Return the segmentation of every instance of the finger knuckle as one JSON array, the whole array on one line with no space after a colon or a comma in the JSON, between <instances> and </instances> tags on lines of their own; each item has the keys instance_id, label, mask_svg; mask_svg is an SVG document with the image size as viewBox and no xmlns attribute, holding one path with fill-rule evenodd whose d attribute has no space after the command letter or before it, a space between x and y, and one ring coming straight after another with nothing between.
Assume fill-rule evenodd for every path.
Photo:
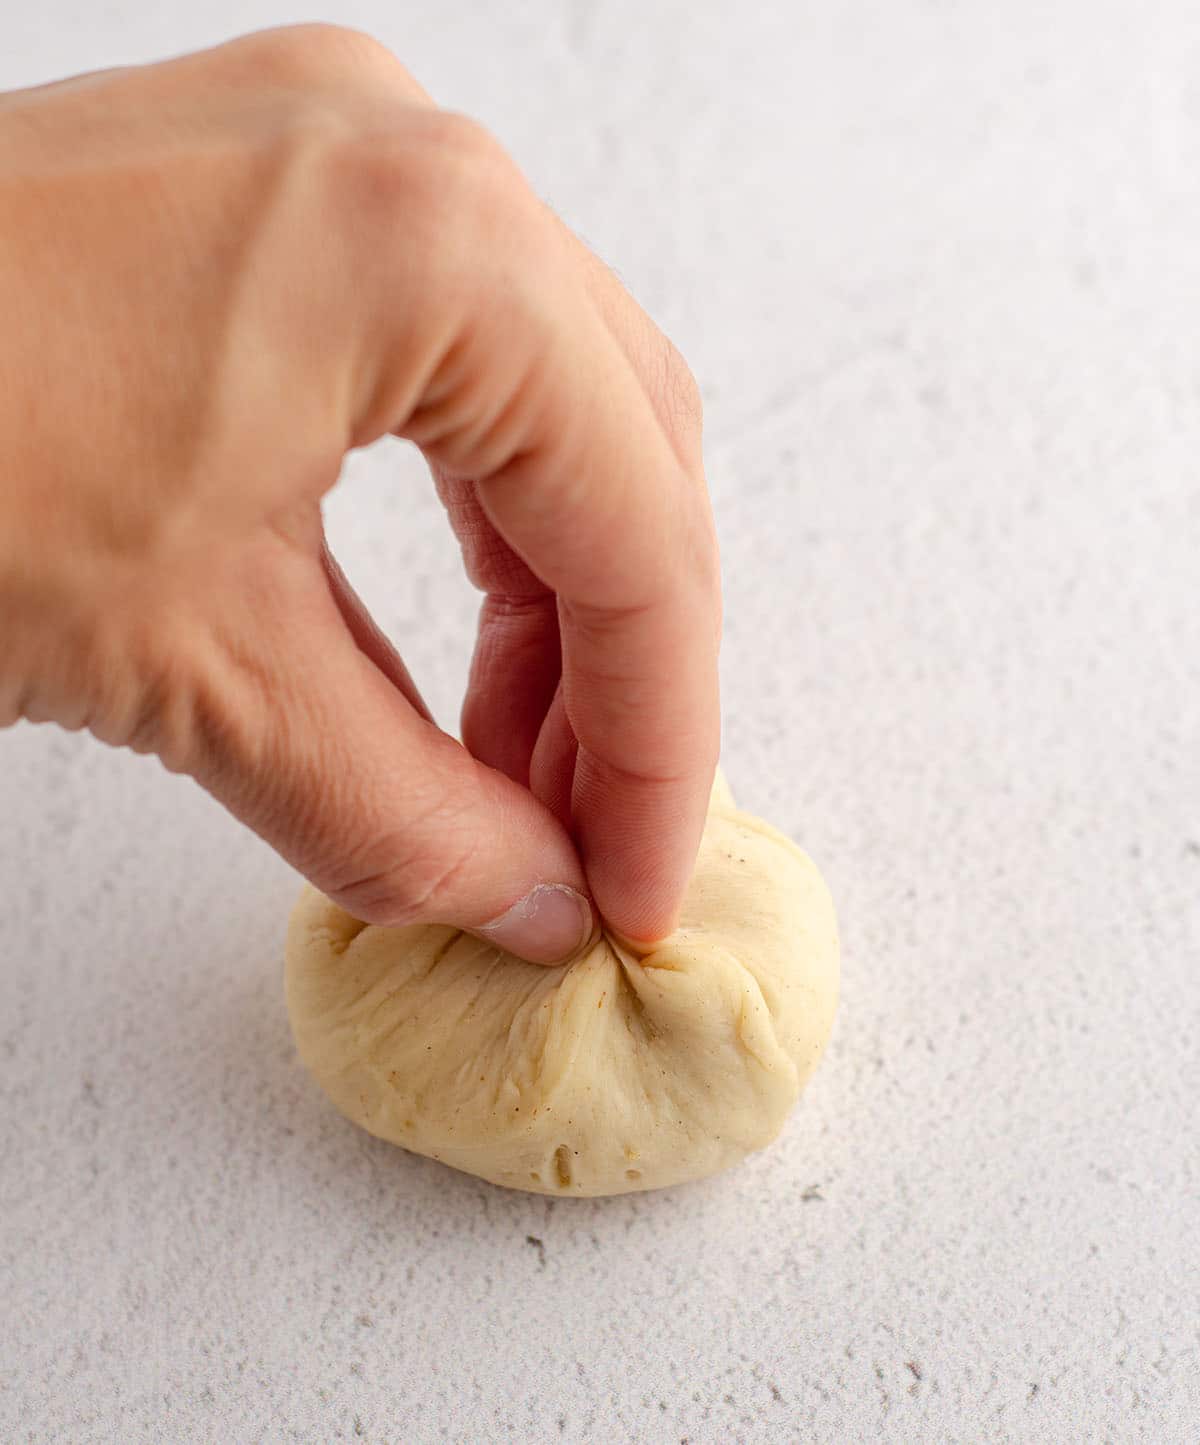
<instances>
[{"instance_id":1,"label":"finger knuckle","mask_svg":"<svg viewBox=\"0 0 1200 1445\"><path fill-rule=\"evenodd\" d=\"M453 900L456 887L471 863L472 850L469 844L436 845L431 841L419 844L407 837L383 839L371 849L372 856L388 860L380 866L347 876L328 892L336 903L354 916L374 924L388 926L408 926L419 923L452 922Z\"/></svg>"},{"instance_id":2,"label":"finger knuckle","mask_svg":"<svg viewBox=\"0 0 1200 1445\"><path fill-rule=\"evenodd\" d=\"M430 152L441 172L461 171L471 181L511 169L512 163L502 145L484 125L463 113L445 110L430 113L425 134Z\"/></svg>"},{"instance_id":3,"label":"finger knuckle","mask_svg":"<svg viewBox=\"0 0 1200 1445\"><path fill-rule=\"evenodd\" d=\"M156 753L170 772L186 771L191 763L192 703L196 687L193 660L185 631L166 620L144 616L125 621L118 634L99 628L88 650L88 728L99 740L143 754Z\"/></svg>"},{"instance_id":4,"label":"finger knuckle","mask_svg":"<svg viewBox=\"0 0 1200 1445\"><path fill-rule=\"evenodd\" d=\"M331 179L335 213L354 217L356 229L372 257L403 254L403 266L398 278L414 319L432 304L476 315L481 304L505 304L533 312L528 293L549 285L554 259L546 213L501 145L480 124L455 113L424 109L408 113L401 125L358 131L333 147Z\"/></svg>"},{"instance_id":5,"label":"finger knuckle","mask_svg":"<svg viewBox=\"0 0 1200 1445\"><path fill-rule=\"evenodd\" d=\"M360 82L365 75L402 81L408 75L399 61L386 46L366 32L333 23L311 22L261 31L234 42L234 52L260 82L303 87Z\"/></svg>"},{"instance_id":6,"label":"finger knuckle","mask_svg":"<svg viewBox=\"0 0 1200 1445\"><path fill-rule=\"evenodd\" d=\"M430 158L441 185L443 220L452 227L471 226L493 252L535 257L548 234L547 215L519 168L501 144L482 126L465 116L442 112Z\"/></svg>"},{"instance_id":7,"label":"finger knuckle","mask_svg":"<svg viewBox=\"0 0 1200 1445\"><path fill-rule=\"evenodd\" d=\"M411 168L402 178L422 196L435 230L441 234L486 236L494 233L501 222L507 232L530 218L531 198L514 162L486 128L466 116L450 112L434 112L423 118L419 145Z\"/></svg>"}]
</instances>

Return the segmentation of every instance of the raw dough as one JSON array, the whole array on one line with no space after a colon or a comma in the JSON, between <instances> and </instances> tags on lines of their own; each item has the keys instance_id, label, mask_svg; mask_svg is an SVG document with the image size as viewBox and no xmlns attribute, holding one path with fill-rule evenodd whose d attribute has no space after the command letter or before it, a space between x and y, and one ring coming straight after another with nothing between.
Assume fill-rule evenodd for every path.
<instances>
[{"instance_id":1,"label":"raw dough","mask_svg":"<svg viewBox=\"0 0 1200 1445\"><path fill-rule=\"evenodd\" d=\"M548 1194L607 1195L677 1184L723 1170L774 1139L824 1048L833 1022L837 989L837 938L831 901L814 865L788 838L738 809L719 778L679 929L643 958L606 936L570 966L533 966L448 926L385 928L364 925L309 888L292 914L287 943L287 1002L300 1055L339 1109L371 1133L501 1185Z\"/></svg>"}]
</instances>

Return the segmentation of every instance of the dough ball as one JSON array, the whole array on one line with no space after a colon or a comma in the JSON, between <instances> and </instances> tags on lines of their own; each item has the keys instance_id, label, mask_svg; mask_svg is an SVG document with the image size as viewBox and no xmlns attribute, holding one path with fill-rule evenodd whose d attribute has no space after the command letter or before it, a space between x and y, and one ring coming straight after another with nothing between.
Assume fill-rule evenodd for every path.
<instances>
[{"instance_id":1,"label":"dough ball","mask_svg":"<svg viewBox=\"0 0 1200 1445\"><path fill-rule=\"evenodd\" d=\"M788 838L738 809L719 778L678 930L642 956L606 934L574 963L554 968L532 965L447 926L388 928L364 925L309 888L294 909L287 941L286 999L300 1055L344 1115L375 1135L500 1185L548 1194L590 1196L657 1188L703 1177L732 1165L775 1138L828 1040L836 1005L838 949L832 904L815 866Z\"/></svg>"}]
</instances>

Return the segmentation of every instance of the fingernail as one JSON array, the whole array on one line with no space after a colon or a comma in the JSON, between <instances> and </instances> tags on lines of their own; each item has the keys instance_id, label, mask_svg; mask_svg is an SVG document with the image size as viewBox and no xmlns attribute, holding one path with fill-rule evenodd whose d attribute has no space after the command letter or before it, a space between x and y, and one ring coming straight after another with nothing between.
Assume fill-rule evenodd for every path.
<instances>
[{"instance_id":1,"label":"fingernail","mask_svg":"<svg viewBox=\"0 0 1200 1445\"><path fill-rule=\"evenodd\" d=\"M591 937L594 925L591 906L584 897L566 885L538 885L502 915L490 923L478 926L472 931L499 947L531 962L550 964L564 962L582 949Z\"/></svg>"}]
</instances>

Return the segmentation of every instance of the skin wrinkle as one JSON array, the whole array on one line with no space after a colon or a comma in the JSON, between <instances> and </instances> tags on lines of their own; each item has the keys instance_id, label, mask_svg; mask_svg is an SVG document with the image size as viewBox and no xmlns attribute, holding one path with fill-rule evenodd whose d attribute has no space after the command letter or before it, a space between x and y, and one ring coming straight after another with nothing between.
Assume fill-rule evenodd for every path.
<instances>
[{"instance_id":1,"label":"skin wrinkle","mask_svg":"<svg viewBox=\"0 0 1200 1445\"><path fill-rule=\"evenodd\" d=\"M537 433L536 413L543 408L541 378L551 361L544 341L537 337L525 340L526 354L516 357L510 348L504 383L489 397L478 381L482 372L480 356L489 353L488 341L477 334L480 323L476 320L458 337L426 387L423 398L396 432L420 444L423 450L453 471L455 453L475 459L471 470L475 479L484 479L520 458L527 446L526 438Z\"/></svg>"},{"instance_id":2,"label":"skin wrinkle","mask_svg":"<svg viewBox=\"0 0 1200 1445\"><path fill-rule=\"evenodd\" d=\"M415 861L421 854L401 852L401 846L411 848L411 836L437 816L437 808L406 829L403 846L390 839L367 848L370 854L400 858L383 869L357 877L329 890L332 896L360 907L365 903L373 903L376 896L390 900L386 914L379 919L391 926L401 926L429 915L458 879L470 870L477 847L468 834L460 852L447 863L439 860L435 875L414 891L413 879L422 878L426 869ZM448 829L443 819L437 830L443 852ZM347 911L356 912L356 907L350 906Z\"/></svg>"},{"instance_id":3,"label":"skin wrinkle","mask_svg":"<svg viewBox=\"0 0 1200 1445\"><path fill-rule=\"evenodd\" d=\"M503 599L491 594L483 600L462 715L463 741L480 760L501 769L524 787L529 783L531 762L561 675L562 657L553 595L544 593L538 596Z\"/></svg>"},{"instance_id":4,"label":"skin wrinkle","mask_svg":"<svg viewBox=\"0 0 1200 1445\"><path fill-rule=\"evenodd\" d=\"M496 531L481 505L473 482L453 479L438 475L438 491L462 551L468 577L475 587L486 594L553 594Z\"/></svg>"}]
</instances>

